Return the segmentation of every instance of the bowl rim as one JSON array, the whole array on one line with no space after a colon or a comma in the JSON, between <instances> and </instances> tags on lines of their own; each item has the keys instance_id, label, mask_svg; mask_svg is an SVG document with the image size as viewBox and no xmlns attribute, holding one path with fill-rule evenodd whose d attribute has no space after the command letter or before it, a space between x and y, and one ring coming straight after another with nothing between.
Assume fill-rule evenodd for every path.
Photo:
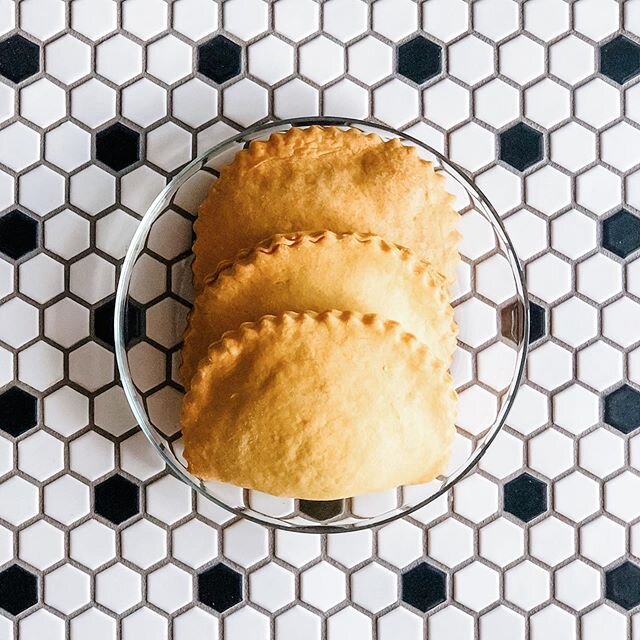
<instances>
[{"instance_id":1,"label":"bowl rim","mask_svg":"<svg viewBox=\"0 0 640 640\"><path fill-rule=\"evenodd\" d=\"M354 532L384 525L417 511L447 492L476 466L503 427L512 408L524 375L529 344L529 302L524 272L503 221L487 197L466 172L442 153L412 135L385 125L356 118L327 116L305 116L296 118L268 120L253 125L211 147L192 160L175 175L150 204L132 238L121 266L116 293L114 313L114 349L120 379L129 407L146 437L166 464L171 473L198 493L230 513L261 525L293 532L322 534ZM138 399L128 363L125 335L126 303L134 266L153 224L182 185L202 168L208 158L256 134L286 127L305 127L314 125L347 127L353 126L367 130L378 130L404 139L432 154L449 170L453 171L471 192L476 194L491 216L493 229L505 248L505 253L513 274L516 288L515 296L523 305L522 325L523 329L522 343L517 346L517 367L505 394L506 398L484 440L464 463L432 494L414 505L385 517L362 523L332 524L284 524L275 516L259 517L240 508L231 506L212 495L190 477L184 468L174 462L166 451L167 445L161 441L149 419L146 411Z\"/></svg>"}]
</instances>

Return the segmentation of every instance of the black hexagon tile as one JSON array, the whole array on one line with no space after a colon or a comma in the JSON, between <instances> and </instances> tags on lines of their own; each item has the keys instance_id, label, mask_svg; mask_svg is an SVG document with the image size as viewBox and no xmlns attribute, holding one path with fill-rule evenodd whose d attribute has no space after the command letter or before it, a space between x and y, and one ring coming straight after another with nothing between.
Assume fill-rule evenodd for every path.
<instances>
[{"instance_id":1,"label":"black hexagon tile","mask_svg":"<svg viewBox=\"0 0 640 640\"><path fill-rule=\"evenodd\" d=\"M446 600L447 594L447 578L445 573L439 569L425 562L422 562L401 575L401 600L422 612L426 612Z\"/></svg>"},{"instance_id":2,"label":"black hexagon tile","mask_svg":"<svg viewBox=\"0 0 640 640\"><path fill-rule=\"evenodd\" d=\"M5 390L0 393L0 430L12 436L17 437L32 428L37 424L37 400L34 396L20 388L16 387L12 387Z\"/></svg>"},{"instance_id":3,"label":"black hexagon tile","mask_svg":"<svg viewBox=\"0 0 640 640\"><path fill-rule=\"evenodd\" d=\"M116 474L96 485L94 489L95 512L115 524L120 524L139 513L140 508L139 487L135 484L120 475Z\"/></svg>"},{"instance_id":4,"label":"black hexagon tile","mask_svg":"<svg viewBox=\"0 0 640 640\"><path fill-rule=\"evenodd\" d=\"M500 159L519 171L523 171L542 160L543 156L543 138L541 133L524 123L518 123L501 133L499 137L500 149Z\"/></svg>"},{"instance_id":5,"label":"black hexagon tile","mask_svg":"<svg viewBox=\"0 0 640 640\"><path fill-rule=\"evenodd\" d=\"M198 594L199 601L217 611L221 613L242 601L243 597L242 592L242 576L227 565L220 562L197 576Z\"/></svg>"},{"instance_id":6,"label":"black hexagon tile","mask_svg":"<svg viewBox=\"0 0 640 640\"><path fill-rule=\"evenodd\" d=\"M405 77L414 82L420 84L437 75L441 72L442 60L442 51L439 45L422 36L417 36L398 47L397 54L397 70L400 75Z\"/></svg>"},{"instance_id":7,"label":"black hexagon tile","mask_svg":"<svg viewBox=\"0 0 640 640\"><path fill-rule=\"evenodd\" d=\"M528 522L546 511L548 507L548 499L547 495L548 491L546 484L527 473L524 473L504 484L504 510L524 522Z\"/></svg>"},{"instance_id":8,"label":"black hexagon tile","mask_svg":"<svg viewBox=\"0 0 640 640\"><path fill-rule=\"evenodd\" d=\"M206 42L198 47L198 71L208 78L219 84L223 83L240 74L242 51L241 47L224 36L219 35Z\"/></svg>"},{"instance_id":9,"label":"black hexagon tile","mask_svg":"<svg viewBox=\"0 0 640 640\"><path fill-rule=\"evenodd\" d=\"M625 258L635 251L640 247L640 218L637 216L625 210L621 210L602 221L602 246L620 257Z\"/></svg>"},{"instance_id":10,"label":"black hexagon tile","mask_svg":"<svg viewBox=\"0 0 640 640\"><path fill-rule=\"evenodd\" d=\"M39 227L37 221L23 213L19 211L15 210L0 217L0 253L12 259L18 259L22 257L37 248L39 243Z\"/></svg>"},{"instance_id":11,"label":"black hexagon tile","mask_svg":"<svg viewBox=\"0 0 640 640\"><path fill-rule=\"evenodd\" d=\"M96 134L96 159L115 171L120 171L129 167L137 162L140 158L140 137L139 133L126 126L121 123L116 123L101 131Z\"/></svg>"},{"instance_id":12,"label":"black hexagon tile","mask_svg":"<svg viewBox=\"0 0 640 640\"><path fill-rule=\"evenodd\" d=\"M40 71L40 47L20 34L15 34L5 39L0 40L0 76L5 78L14 83L19 83Z\"/></svg>"},{"instance_id":13,"label":"black hexagon tile","mask_svg":"<svg viewBox=\"0 0 640 640\"><path fill-rule=\"evenodd\" d=\"M500 311L500 334L512 342L518 342L519 336L523 334L524 312L524 307L520 302L515 301L503 307Z\"/></svg>"},{"instance_id":14,"label":"black hexagon tile","mask_svg":"<svg viewBox=\"0 0 640 640\"><path fill-rule=\"evenodd\" d=\"M96 308L93 313L93 332L96 337L110 347L114 347L114 321L115 299L112 299ZM126 312L125 341L127 346L130 346L140 339L144 333L145 321L145 315L139 305L131 300L126 303Z\"/></svg>"},{"instance_id":15,"label":"black hexagon tile","mask_svg":"<svg viewBox=\"0 0 640 640\"><path fill-rule=\"evenodd\" d=\"M22 567L14 564L5 569L0 572L0 608L13 615L21 613L30 607L36 604L38 600L38 582L36 576Z\"/></svg>"},{"instance_id":16,"label":"black hexagon tile","mask_svg":"<svg viewBox=\"0 0 640 640\"><path fill-rule=\"evenodd\" d=\"M604 399L604 421L619 431L626 434L630 433L640 426L640 393L637 389L625 384L608 394Z\"/></svg>"},{"instance_id":17,"label":"black hexagon tile","mask_svg":"<svg viewBox=\"0 0 640 640\"><path fill-rule=\"evenodd\" d=\"M602 74L621 84L626 82L640 73L640 45L633 41L627 37L620 35L600 47L600 70Z\"/></svg>"},{"instance_id":18,"label":"black hexagon tile","mask_svg":"<svg viewBox=\"0 0 640 640\"><path fill-rule=\"evenodd\" d=\"M299 500L299 509L302 513L311 518L318 521L322 521L329 520L336 517L342 513L345 507L344 500L319 501L305 500Z\"/></svg>"},{"instance_id":19,"label":"black hexagon tile","mask_svg":"<svg viewBox=\"0 0 640 640\"><path fill-rule=\"evenodd\" d=\"M640 566L628 561L619 566L607 571L605 575L606 591L605 590L606 598L627 610L629 610L640 604Z\"/></svg>"},{"instance_id":20,"label":"black hexagon tile","mask_svg":"<svg viewBox=\"0 0 640 640\"><path fill-rule=\"evenodd\" d=\"M546 333L546 311L543 307L533 302L529 302L529 320L530 328L529 341L532 343L542 338Z\"/></svg>"}]
</instances>

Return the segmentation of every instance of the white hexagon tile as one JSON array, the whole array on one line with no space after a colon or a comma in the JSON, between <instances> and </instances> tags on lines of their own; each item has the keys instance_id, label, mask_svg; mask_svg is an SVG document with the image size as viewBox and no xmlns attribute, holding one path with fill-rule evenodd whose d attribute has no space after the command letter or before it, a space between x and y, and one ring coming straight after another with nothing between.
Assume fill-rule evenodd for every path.
<instances>
[{"instance_id":1,"label":"white hexagon tile","mask_svg":"<svg viewBox=\"0 0 640 640\"><path fill-rule=\"evenodd\" d=\"M366 638L619 640L640 637L640 161L640 0L0 0L0 639L212 638L265 640ZM139 430L118 383L113 356L114 294L120 267L139 220L159 190L189 159L242 128L268 119L320 114L363 118L405 130L460 163L487 194L502 218L525 270L530 298L530 352L524 384L504 428L474 472L445 497L404 519L370 531L326 536L274 531L238 518L196 496L168 473ZM167 313L162 286L180 259L180 239L157 235L145 282L134 283L129 338L135 345L147 319ZM502 305L513 294L494 285L498 255L471 274L461 271L460 292L474 284L488 303ZM507 354L499 343L482 354L475 373L487 385L505 384L489 374ZM156 322L156 345L173 349L177 338L170 328ZM139 342L141 362L161 356L155 347ZM476 392L460 405L481 408L487 398ZM472 376L472 365L461 356L459 374ZM160 408L170 400L158 393L149 400ZM478 222L469 214L462 221L472 233ZM174 432L173 415L161 428ZM191 212L198 203L176 201ZM151 390L157 381L140 373ZM482 341L473 331L464 340Z\"/></svg>"}]
</instances>

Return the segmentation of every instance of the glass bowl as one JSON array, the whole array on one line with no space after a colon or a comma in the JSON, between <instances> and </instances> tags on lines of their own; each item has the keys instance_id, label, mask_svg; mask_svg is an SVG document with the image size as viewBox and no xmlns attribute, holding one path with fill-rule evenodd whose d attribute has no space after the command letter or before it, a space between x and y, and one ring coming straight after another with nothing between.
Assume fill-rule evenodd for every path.
<instances>
[{"instance_id":1,"label":"glass bowl","mask_svg":"<svg viewBox=\"0 0 640 640\"><path fill-rule=\"evenodd\" d=\"M528 307L523 274L501 219L482 193L461 170L436 151L416 139L392 129L352 119L326 118L300 118L255 126L219 144L187 165L156 198L139 226L124 261L117 291L115 310L115 350L122 383L129 404L141 428L171 470L180 479L208 499L234 513L260 523L298 531L331 532L355 530L385 523L420 509L448 490L476 464L505 422L523 373L528 339ZM451 369L459 395L457 433L447 474L427 484L401 487L390 491L336 501L316 502L282 498L222 483L204 482L189 473L183 458L179 416L183 393L178 374L181 339L192 300L191 267L192 223L211 183L217 179L217 170L252 140L265 139L273 133L315 124L351 127L378 134L384 139L399 138L403 144L415 146L422 157L432 161L445 176L448 190L455 195L460 221L462 259L452 297L460 337ZM130 340L130 327L135 324L144 327L141 338Z\"/></svg>"}]
</instances>

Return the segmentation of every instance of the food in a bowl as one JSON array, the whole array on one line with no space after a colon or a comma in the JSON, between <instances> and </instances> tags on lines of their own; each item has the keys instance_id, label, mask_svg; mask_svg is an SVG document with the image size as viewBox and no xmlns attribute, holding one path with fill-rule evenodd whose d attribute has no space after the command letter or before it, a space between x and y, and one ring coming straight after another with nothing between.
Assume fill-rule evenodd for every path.
<instances>
[{"instance_id":1,"label":"food in a bowl","mask_svg":"<svg viewBox=\"0 0 640 640\"><path fill-rule=\"evenodd\" d=\"M458 255L456 248L459 236L456 226L458 217L452 206L453 198L445 189L443 176L435 172L432 164L420 158L415 148L402 145L398 139L383 141L379 136L354 129L343 130L336 127L310 127L305 129L293 128L285 133L274 134L266 141L253 141L248 149L239 151L232 162L221 169L220 177L212 186L195 223L196 241L194 245L194 288L201 291L207 278L222 261L232 260L239 251L252 247L274 234L324 229L340 232L372 233L408 248L427 260L451 282L454 278Z\"/></svg>"},{"instance_id":2,"label":"food in a bowl","mask_svg":"<svg viewBox=\"0 0 640 640\"><path fill-rule=\"evenodd\" d=\"M276 317L268 316L228 333L212 347L198 369L184 403L183 420L185 451L191 472L204 479L214 479L275 494L316 500L340 498L430 480L444 470L453 438L456 396L448 369L429 349L397 324L374 315L330 311L322 313L285 313Z\"/></svg>"},{"instance_id":3,"label":"food in a bowl","mask_svg":"<svg viewBox=\"0 0 640 640\"><path fill-rule=\"evenodd\" d=\"M266 142L254 141L221 171L200 208L195 230L193 274L196 297L184 339L181 371L186 391L182 414L184 454L190 472L204 480L216 480L277 495L308 499L336 499L432 480L445 471L455 431L456 394L448 368L455 345L456 328L448 298L457 263L458 217L440 174L411 147L353 129L310 127L272 135Z\"/></svg>"},{"instance_id":4,"label":"food in a bowl","mask_svg":"<svg viewBox=\"0 0 640 640\"><path fill-rule=\"evenodd\" d=\"M330 231L298 233L276 236L241 254L205 286L195 301L190 324L184 338L181 373L183 384L187 387L209 346L220 339L225 332L267 315L278 315L287 311L324 311L330 309L375 313L400 323L405 331L412 333L429 348L434 355L448 365L456 344L456 329L444 277L429 264L408 250L376 236L361 234L337 234Z\"/></svg>"}]
</instances>

